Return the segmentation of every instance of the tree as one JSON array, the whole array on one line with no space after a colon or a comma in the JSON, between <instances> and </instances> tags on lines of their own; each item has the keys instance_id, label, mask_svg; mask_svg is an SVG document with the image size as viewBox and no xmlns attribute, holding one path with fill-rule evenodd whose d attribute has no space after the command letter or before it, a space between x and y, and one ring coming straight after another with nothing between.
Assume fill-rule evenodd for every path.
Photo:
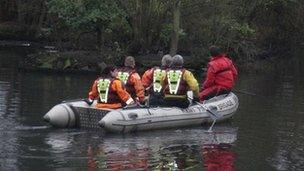
<instances>
[{"instance_id":1,"label":"tree","mask_svg":"<svg viewBox=\"0 0 304 171\"><path fill-rule=\"evenodd\" d=\"M96 32L96 37L97 47L99 50L103 41L104 41L102 33L106 32L111 32L113 28L117 29L120 27L124 27L126 23L126 15L124 11L118 6L116 1L104 0L80 0L76 1L70 0L49 0L48 6L49 6L51 12L57 14L58 18L64 21L67 26L75 30L73 31L78 31L78 40L82 33L87 32Z\"/></svg>"},{"instance_id":2,"label":"tree","mask_svg":"<svg viewBox=\"0 0 304 171\"><path fill-rule=\"evenodd\" d=\"M173 5L173 31L171 41L170 53L172 56L176 54L177 53L178 45L179 36L180 26L180 10L181 2L180 0L176 0L174 4Z\"/></svg>"},{"instance_id":3,"label":"tree","mask_svg":"<svg viewBox=\"0 0 304 171\"><path fill-rule=\"evenodd\" d=\"M128 22L131 27L132 36L130 41L130 45L129 47L130 51L137 53L147 53L156 52L159 50L163 50L168 48L165 47L170 40L170 34L168 35L167 33L171 20L168 20L168 17L171 13L170 8L171 10L170 1L150 0L135 0L129 1L121 0L120 3L127 13L128 18Z\"/></svg>"}]
</instances>

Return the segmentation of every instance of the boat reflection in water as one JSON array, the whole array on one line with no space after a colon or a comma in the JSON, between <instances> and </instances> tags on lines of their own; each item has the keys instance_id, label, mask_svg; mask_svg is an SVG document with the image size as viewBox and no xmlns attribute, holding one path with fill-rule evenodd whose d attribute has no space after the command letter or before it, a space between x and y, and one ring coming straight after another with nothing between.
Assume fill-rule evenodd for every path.
<instances>
[{"instance_id":1,"label":"boat reflection in water","mask_svg":"<svg viewBox=\"0 0 304 171\"><path fill-rule=\"evenodd\" d=\"M203 170L203 168L208 171L227 170L235 170L234 163L236 155L231 148L233 145L237 138L237 129L235 128L225 126L221 127L215 127L213 132L207 132L201 128L197 128L178 130L169 130L140 133L133 135L117 136L119 135L106 135L103 140L103 142L97 145L89 145L87 150L88 158L88 170L171 170L182 170L186 169Z\"/></svg>"},{"instance_id":2,"label":"boat reflection in water","mask_svg":"<svg viewBox=\"0 0 304 171\"><path fill-rule=\"evenodd\" d=\"M87 151L89 159L88 160L88 170L98 170L96 169L105 170L149 170L149 166L148 162L149 158L149 149L145 147L123 147L119 149L100 146L96 149L92 148L94 147L89 146Z\"/></svg>"},{"instance_id":3,"label":"boat reflection in water","mask_svg":"<svg viewBox=\"0 0 304 171\"><path fill-rule=\"evenodd\" d=\"M235 169L235 163L234 165L236 154L232 151L231 146L232 148L232 143L237 139L236 134L231 134L226 132L222 132L215 136L211 134L211 136L214 136L215 142L208 143L202 144L201 153L204 163L204 167L206 171L234 171ZM217 138L221 138L219 142Z\"/></svg>"}]
</instances>

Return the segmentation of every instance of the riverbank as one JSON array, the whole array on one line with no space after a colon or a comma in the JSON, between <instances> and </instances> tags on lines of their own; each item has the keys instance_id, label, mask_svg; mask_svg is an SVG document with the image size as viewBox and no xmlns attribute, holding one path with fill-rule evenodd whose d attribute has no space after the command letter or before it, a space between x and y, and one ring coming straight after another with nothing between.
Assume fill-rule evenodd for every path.
<instances>
[{"instance_id":1,"label":"riverbank","mask_svg":"<svg viewBox=\"0 0 304 171\"><path fill-rule=\"evenodd\" d=\"M44 45L26 41L0 41L0 50L5 51L10 51L14 52L21 51L18 53L22 56L16 61L15 61L18 68L23 71L35 72L58 73L72 73L79 74L77 73L88 74L93 73L97 74L108 64L114 64L118 66L122 65L124 56L128 55L121 52L105 51L101 52L92 50L60 50L54 46L50 45ZM285 64L284 60L274 57L275 53L265 52L255 59L257 60L241 61L235 61L238 69L242 72L256 73L257 72L271 72ZM136 64L139 72L142 73L147 69L160 64L161 58L164 54L163 52L156 54L135 54ZM206 67L208 60L206 57L192 55L192 56L183 55L185 60L185 67L193 71L201 72ZM11 58L6 60L12 60Z\"/></svg>"},{"instance_id":2,"label":"riverbank","mask_svg":"<svg viewBox=\"0 0 304 171\"><path fill-rule=\"evenodd\" d=\"M66 51L62 52L55 49L51 49L49 50L37 51L28 54L19 62L18 67L23 70L30 71L38 71L61 72L65 72L63 73L72 72L78 73L80 72L99 73L106 65L113 64L118 66L122 66L124 57L126 55L105 52L79 50L71 51ZM164 54L160 53L160 54L134 55L136 61L136 65L140 72L152 67L160 65L161 58ZM199 57L189 56L184 56L185 63L185 67L194 70L200 70L205 66L207 62L205 58L200 59Z\"/></svg>"},{"instance_id":3,"label":"riverbank","mask_svg":"<svg viewBox=\"0 0 304 171\"><path fill-rule=\"evenodd\" d=\"M115 57L110 55L102 54L96 51L68 51L66 52L42 52L33 54L29 54L24 58L23 62L19 62L19 68L30 71L41 71L71 73L69 72L81 73L79 72L99 73L106 65L110 64L114 64L120 67L123 63L123 56ZM251 73L266 72L270 72L275 70L285 64L283 59L278 60L277 58L273 57L269 57L264 59L260 59L255 61L242 62L236 61L236 65L239 70L243 72ZM154 66L159 66L163 54L151 54L147 55L134 55L139 72L143 72L145 70ZM184 56L185 67L193 71L199 71L204 70L207 66L207 59L202 57L196 56Z\"/></svg>"}]
</instances>

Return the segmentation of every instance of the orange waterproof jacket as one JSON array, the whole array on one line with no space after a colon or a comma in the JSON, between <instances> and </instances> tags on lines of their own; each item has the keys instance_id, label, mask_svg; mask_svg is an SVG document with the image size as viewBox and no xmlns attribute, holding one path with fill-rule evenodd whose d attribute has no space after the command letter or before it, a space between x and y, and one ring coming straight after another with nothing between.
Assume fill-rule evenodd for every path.
<instances>
[{"instance_id":1,"label":"orange waterproof jacket","mask_svg":"<svg viewBox=\"0 0 304 171\"><path fill-rule=\"evenodd\" d=\"M104 103L100 102L99 98L99 94L97 86L98 82L99 79L102 79L100 78L96 79L98 80L95 80L89 93L89 99L94 100L94 99L98 99L98 102L96 106L98 108L102 108L115 109L123 107L121 102L125 102L132 101L132 99L130 95L125 89L121 81L115 78L116 79L112 79L110 85L109 89L109 94L108 96L112 98L110 99L118 99L115 101L110 102L112 103Z\"/></svg>"},{"instance_id":2,"label":"orange waterproof jacket","mask_svg":"<svg viewBox=\"0 0 304 171\"><path fill-rule=\"evenodd\" d=\"M144 72L144 73L142 77L142 83L145 89L149 88L151 85L153 81L154 68L152 68Z\"/></svg>"},{"instance_id":3,"label":"orange waterproof jacket","mask_svg":"<svg viewBox=\"0 0 304 171\"><path fill-rule=\"evenodd\" d=\"M146 90L150 89L154 89L152 88L153 86L154 73L156 69L161 69L162 71L165 70L166 72L167 68L159 67L155 66L157 67L154 67L146 71L145 72L143 75L141 81L142 79L142 83L144 87ZM160 83L163 87L164 85L164 83L166 76L165 74L162 79L161 77Z\"/></svg>"},{"instance_id":4,"label":"orange waterproof jacket","mask_svg":"<svg viewBox=\"0 0 304 171\"><path fill-rule=\"evenodd\" d=\"M145 98L144 91L144 87L142 83L141 79L138 73L132 68L128 67L124 67L124 68L119 69L119 71L124 72L128 72L130 75L128 79L126 85L125 83L126 89L130 95L134 98L138 97L139 101L142 102L143 102Z\"/></svg>"}]
</instances>

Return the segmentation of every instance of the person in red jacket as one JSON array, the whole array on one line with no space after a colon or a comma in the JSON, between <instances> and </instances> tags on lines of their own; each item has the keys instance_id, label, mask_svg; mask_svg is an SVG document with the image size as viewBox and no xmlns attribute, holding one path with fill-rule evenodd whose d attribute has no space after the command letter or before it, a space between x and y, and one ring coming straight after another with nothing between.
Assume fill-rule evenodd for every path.
<instances>
[{"instance_id":1,"label":"person in red jacket","mask_svg":"<svg viewBox=\"0 0 304 171\"><path fill-rule=\"evenodd\" d=\"M215 96L229 93L235 84L236 79L238 74L236 69L232 61L233 60L230 60L226 54L222 53L219 47L215 46L211 46L209 49L212 57L209 62L208 65L207 69L207 73L202 89L199 94L200 101L208 100L209 99Z\"/></svg>"}]
</instances>

